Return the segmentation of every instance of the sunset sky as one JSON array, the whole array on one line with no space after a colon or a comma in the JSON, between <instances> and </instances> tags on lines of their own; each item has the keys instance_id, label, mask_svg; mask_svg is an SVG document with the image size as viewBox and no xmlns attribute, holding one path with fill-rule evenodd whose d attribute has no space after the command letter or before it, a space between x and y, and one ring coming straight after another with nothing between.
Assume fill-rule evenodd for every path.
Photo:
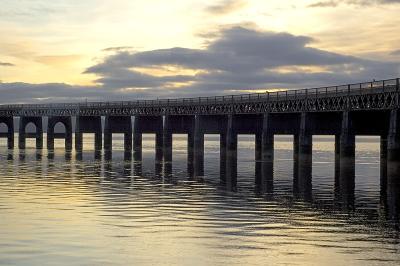
<instances>
[{"instance_id":1,"label":"sunset sky","mask_svg":"<svg viewBox=\"0 0 400 266\"><path fill-rule=\"evenodd\" d=\"M134 100L140 98L156 98L230 94L278 88L302 88L398 77L400 73L400 0L283 0L177 1L148 0L144 1L124 0L103 1L97 0L0 0L0 103L57 102L92 100Z\"/></svg>"}]
</instances>

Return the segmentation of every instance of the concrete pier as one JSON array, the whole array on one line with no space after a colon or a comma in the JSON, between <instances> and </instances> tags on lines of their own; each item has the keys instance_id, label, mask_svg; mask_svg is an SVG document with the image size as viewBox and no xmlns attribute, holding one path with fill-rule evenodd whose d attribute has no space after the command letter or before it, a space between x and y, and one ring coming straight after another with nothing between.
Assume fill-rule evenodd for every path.
<instances>
[{"instance_id":1,"label":"concrete pier","mask_svg":"<svg viewBox=\"0 0 400 266\"><path fill-rule=\"evenodd\" d=\"M140 127L141 123L141 121L139 117L135 117L134 119L133 134L133 155L135 162L143 160L142 159L142 135Z\"/></svg>"},{"instance_id":2,"label":"concrete pier","mask_svg":"<svg viewBox=\"0 0 400 266\"><path fill-rule=\"evenodd\" d=\"M309 114L305 113L301 113L300 122L300 130L298 138L298 169L297 186L297 190L300 196L307 198L311 196L312 184L312 136L310 119Z\"/></svg>"},{"instance_id":3,"label":"concrete pier","mask_svg":"<svg viewBox=\"0 0 400 266\"><path fill-rule=\"evenodd\" d=\"M273 188L273 173L274 151L274 136L271 125L271 115L267 113L263 115L262 120L261 147L261 179L259 182L261 190L264 191L272 192Z\"/></svg>"},{"instance_id":4,"label":"concrete pier","mask_svg":"<svg viewBox=\"0 0 400 266\"><path fill-rule=\"evenodd\" d=\"M194 121L194 128L192 138L193 136L193 160L194 176L196 177L200 176L204 176L204 135L203 128L202 117L198 115L196 115Z\"/></svg>"},{"instance_id":5,"label":"concrete pier","mask_svg":"<svg viewBox=\"0 0 400 266\"><path fill-rule=\"evenodd\" d=\"M173 146L172 137L172 127L173 125L169 115L168 117L168 115L164 117L163 137L163 158L165 163L171 164L172 160L172 144Z\"/></svg>"},{"instance_id":6,"label":"concrete pier","mask_svg":"<svg viewBox=\"0 0 400 266\"><path fill-rule=\"evenodd\" d=\"M355 176L355 137L352 118L350 113L347 111L342 112L342 125L340 139L340 161L339 165L340 169L339 180L339 184L340 194L343 195L343 199L347 202L352 202L354 198Z\"/></svg>"},{"instance_id":7,"label":"concrete pier","mask_svg":"<svg viewBox=\"0 0 400 266\"><path fill-rule=\"evenodd\" d=\"M36 140L36 148L38 149L42 149L43 147L43 132L42 121L42 117L32 117L22 116L20 117L19 126L19 149L25 149L26 145L26 138L35 138ZM28 133L26 132L26 128L29 123L30 123L34 124L36 128L36 132L34 133Z\"/></svg>"},{"instance_id":8,"label":"concrete pier","mask_svg":"<svg viewBox=\"0 0 400 266\"><path fill-rule=\"evenodd\" d=\"M388 206L391 206L388 210L388 218L394 220L399 219L400 203L400 116L398 108L390 111L390 121L388 138L387 149L387 196Z\"/></svg>"},{"instance_id":9,"label":"concrete pier","mask_svg":"<svg viewBox=\"0 0 400 266\"><path fill-rule=\"evenodd\" d=\"M226 145L225 143L226 152L225 150L226 160L225 181L228 188L232 190L235 190L237 186L237 141L238 143L237 136L237 132L235 131L234 118L233 114L227 117L227 122L226 133L222 135L225 137Z\"/></svg>"},{"instance_id":10,"label":"concrete pier","mask_svg":"<svg viewBox=\"0 0 400 266\"><path fill-rule=\"evenodd\" d=\"M57 138L64 138L65 140L65 150L68 152L72 151L72 124L71 117L67 116L51 116L53 117L48 117L47 134L47 148L50 152L54 150L54 139ZM57 123L61 123L63 124L65 128L65 132L63 133L58 133L60 132L55 133L55 127Z\"/></svg>"}]
</instances>

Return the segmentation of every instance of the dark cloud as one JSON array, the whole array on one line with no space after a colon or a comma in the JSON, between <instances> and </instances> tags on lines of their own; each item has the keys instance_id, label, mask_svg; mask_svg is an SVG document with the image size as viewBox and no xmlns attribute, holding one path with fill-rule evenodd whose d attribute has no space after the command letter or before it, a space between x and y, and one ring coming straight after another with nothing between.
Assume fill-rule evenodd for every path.
<instances>
[{"instance_id":1,"label":"dark cloud","mask_svg":"<svg viewBox=\"0 0 400 266\"><path fill-rule=\"evenodd\" d=\"M246 5L246 2L242 0L225 0L215 5L209 6L206 8L206 12L217 15L224 15L233 12L242 8Z\"/></svg>"},{"instance_id":2,"label":"dark cloud","mask_svg":"<svg viewBox=\"0 0 400 266\"><path fill-rule=\"evenodd\" d=\"M86 69L85 73L97 75L97 86L73 86L65 84L46 84L0 83L1 102L16 102L49 101L53 102L93 100L130 100L145 98L186 97L193 96L216 95L237 93L244 90L275 88L298 88L323 86L396 77L400 74L399 63L375 61L314 48L312 46L314 40L306 36L298 36L286 33L268 32L237 26L224 29L208 43L208 46L202 49L192 49L179 47L138 52L122 50L105 57L101 62Z\"/></svg>"},{"instance_id":3,"label":"dark cloud","mask_svg":"<svg viewBox=\"0 0 400 266\"><path fill-rule=\"evenodd\" d=\"M0 66L8 67L15 66L14 64L7 62L1 62L0 60Z\"/></svg>"},{"instance_id":4,"label":"dark cloud","mask_svg":"<svg viewBox=\"0 0 400 266\"><path fill-rule=\"evenodd\" d=\"M379 5L396 4L400 3L400 0L331 0L327 1L320 1L311 4L307 6L312 8L317 7L322 7L320 8L327 7L335 7L341 4L350 5L362 6Z\"/></svg>"},{"instance_id":5,"label":"dark cloud","mask_svg":"<svg viewBox=\"0 0 400 266\"><path fill-rule=\"evenodd\" d=\"M398 72L398 66L393 63L378 62L309 47L314 40L305 36L297 36L285 33L264 32L241 27L234 27L222 31L219 36L204 49L175 48L154 50L142 52L130 52L124 51L108 57L101 63L87 69L86 73L96 74L100 77L97 81L101 86L109 88L151 88L170 87L172 83L181 82L188 84L182 88L175 91L176 95L185 94L200 95L210 93L219 94L247 88L284 87L298 87L330 83L353 82L365 79L396 76ZM198 72L193 75L156 76L140 72L142 67L152 70L161 69L166 66L173 66L179 69L191 69Z\"/></svg>"}]
</instances>

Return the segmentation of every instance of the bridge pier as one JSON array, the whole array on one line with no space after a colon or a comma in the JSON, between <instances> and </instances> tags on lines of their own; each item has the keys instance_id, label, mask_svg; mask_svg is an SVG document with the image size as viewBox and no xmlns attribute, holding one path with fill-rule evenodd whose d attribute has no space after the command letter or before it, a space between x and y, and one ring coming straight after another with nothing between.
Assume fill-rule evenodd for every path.
<instances>
[{"instance_id":1,"label":"bridge pier","mask_svg":"<svg viewBox=\"0 0 400 266\"><path fill-rule=\"evenodd\" d=\"M13 149L14 147L14 120L12 116L10 117L0 117L0 123L4 123L7 127L7 132L5 133L0 133L0 137L4 137L7 138L7 145L8 149Z\"/></svg>"},{"instance_id":2,"label":"bridge pier","mask_svg":"<svg viewBox=\"0 0 400 266\"><path fill-rule=\"evenodd\" d=\"M261 146L261 179L257 182L261 191L266 192L272 192L273 188L273 172L274 150L274 135L272 131L271 124L271 115L267 113L263 115L262 120ZM259 153L256 148L256 153ZM257 134L256 137L257 139Z\"/></svg>"},{"instance_id":3,"label":"bridge pier","mask_svg":"<svg viewBox=\"0 0 400 266\"><path fill-rule=\"evenodd\" d=\"M142 159L142 135L140 127L141 123L141 121L140 117L136 116L134 117L133 136L133 156L135 161L141 161Z\"/></svg>"},{"instance_id":4,"label":"bridge pier","mask_svg":"<svg viewBox=\"0 0 400 266\"><path fill-rule=\"evenodd\" d=\"M132 150L132 122L130 116L105 116L104 135L104 151L107 158L112 158L112 133L124 133L124 158L127 160L131 158Z\"/></svg>"},{"instance_id":5,"label":"bridge pier","mask_svg":"<svg viewBox=\"0 0 400 266\"><path fill-rule=\"evenodd\" d=\"M350 112L344 111L342 114L342 123L340 139L340 143L339 176L338 185L339 191L341 198L342 203L352 207L354 200L355 176L355 135L354 131L352 118Z\"/></svg>"},{"instance_id":6,"label":"bridge pier","mask_svg":"<svg viewBox=\"0 0 400 266\"><path fill-rule=\"evenodd\" d=\"M399 109L395 109L390 111L390 121L388 138L387 149L387 186L386 184L387 192L386 190L388 206L390 206L388 210L388 218L394 220L399 218L400 202L400 137L400 113Z\"/></svg>"},{"instance_id":7,"label":"bridge pier","mask_svg":"<svg viewBox=\"0 0 400 266\"><path fill-rule=\"evenodd\" d=\"M204 132L203 128L202 117L198 115L196 115L194 119L193 141L193 158L194 176L196 177L200 176L204 176Z\"/></svg>"},{"instance_id":8,"label":"bridge pier","mask_svg":"<svg viewBox=\"0 0 400 266\"><path fill-rule=\"evenodd\" d=\"M165 115L164 118L163 131L162 138L163 138L162 142L163 148L162 146L163 161L163 165L164 177L171 177L172 173L172 159L173 151L172 153L173 139L173 134L172 130L174 126L174 123L169 115Z\"/></svg>"},{"instance_id":9,"label":"bridge pier","mask_svg":"<svg viewBox=\"0 0 400 266\"><path fill-rule=\"evenodd\" d=\"M173 137L172 133L173 123L171 120L169 115L166 115L164 118L163 137L163 151L164 163L168 163L171 164L172 160L172 153Z\"/></svg>"},{"instance_id":10,"label":"bridge pier","mask_svg":"<svg viewBox=\"0 0 400 266\"><path fill-rule=\"evenodd\" d=\"M234 115L228 115L227 122L226 133L222 135L225 137L225 154L226 158L225 162L226 166L225 171L225 180L227 188L232 190L236 190L237 184L237 141L238 143L237 137L237 133L235 130L234 119Z\"/></svg>"},{"instance_id":11,"label":"bridge pier","mask_svg":"<svg viewBox=\"0 0 400 266\"><path fill-rule=\"evenodd\" d=\"M297 191L299 195L305 198L310 198L312 191L312 134L310 126L310 115L306 113L301 113L300 122L300 132L298 138L298 143L295 143L298 148L298 152L297 156L298 160L297 187Z\"/></svg>"},{"instance_id":12,"label":"bridge pier","mask_svg":"<svg viewBox=\"0 0 400 266\"><path fill-rule=\"evenodd\" d=\"M65 140L65 150L69 153L72 149L72 126L71 117L69 116L50 116L52 117L48 117L47 134L47 147L48 151L53 151L54 149L54 139L60 137L59 134L54 132L54 129L57 123L61 122L64 126L65 128L65 133L61 136L66 139Z\"/></svg>"},{"instance_id":13,"label":"bridge pier","mask_svg":"<svg viewBox=\"0 0 400 266\"><path fill-rule=\"evenodd\" d=\"M19 149L25 149L26 145L26 139L27 137L31 137L36 138L36 148L38 149L42 149L43 147L43 134L42 121L42 117L30 117L22 116L20 117L19 128ZM34 134L26 133L26 127L29 123L33 123L34 124L36 128L36 132Z\"/></svg>"},{"instance_id":14,"label":"bridge pier","mask_svg":"<svg viewBox=\"0 0 400 266\"><path fill-rule=\"evenodd\" d=\"M76 118L75 131L75 149L78 154L82 154L83 142L83 133L94 133L95 135L95 153L96 157L98 157L98 153L102 150L102 131L101 116L77 116Z\"/></svg>"},{"instance_id":15,"label":"bridge pier","mask_svg":"<svg viewBox=\"0 0 400 266\"><path fill-rule=\"evenodd\" d=\"M164 149L163 140L163 133L162 128L161 130L156 132L155 141L155 159L156 163L162 163L163 159L163 147Z\"/></svg>"}]
</instances>

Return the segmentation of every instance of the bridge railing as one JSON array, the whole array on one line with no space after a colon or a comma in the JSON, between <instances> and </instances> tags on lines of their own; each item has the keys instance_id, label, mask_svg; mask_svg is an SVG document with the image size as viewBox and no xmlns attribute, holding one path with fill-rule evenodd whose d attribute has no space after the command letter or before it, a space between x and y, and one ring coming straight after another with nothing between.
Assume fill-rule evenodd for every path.
<instances>
[{"instance_id":1,"label":"bridge railing","mask_svg":"<svg viewBox=\"0 0 400 266\"><path fill-rule=\"evenodd\" d=\"M0 105L0 110L13 110L36 109L66 109L101 108L141 107L152 107L159 106L161 107L168 106L210 104L233 103L238 102L277 101L281 101L297 99L303 99L323 97L331 97L388 92L399 91L399 78L375 81L326 87L311 88L296 90L283 90L272 92L256 93L205 97L147 100L125 101L99 102L69 103L43 104L22 104Z\"/></svg>"}]
</instances>

